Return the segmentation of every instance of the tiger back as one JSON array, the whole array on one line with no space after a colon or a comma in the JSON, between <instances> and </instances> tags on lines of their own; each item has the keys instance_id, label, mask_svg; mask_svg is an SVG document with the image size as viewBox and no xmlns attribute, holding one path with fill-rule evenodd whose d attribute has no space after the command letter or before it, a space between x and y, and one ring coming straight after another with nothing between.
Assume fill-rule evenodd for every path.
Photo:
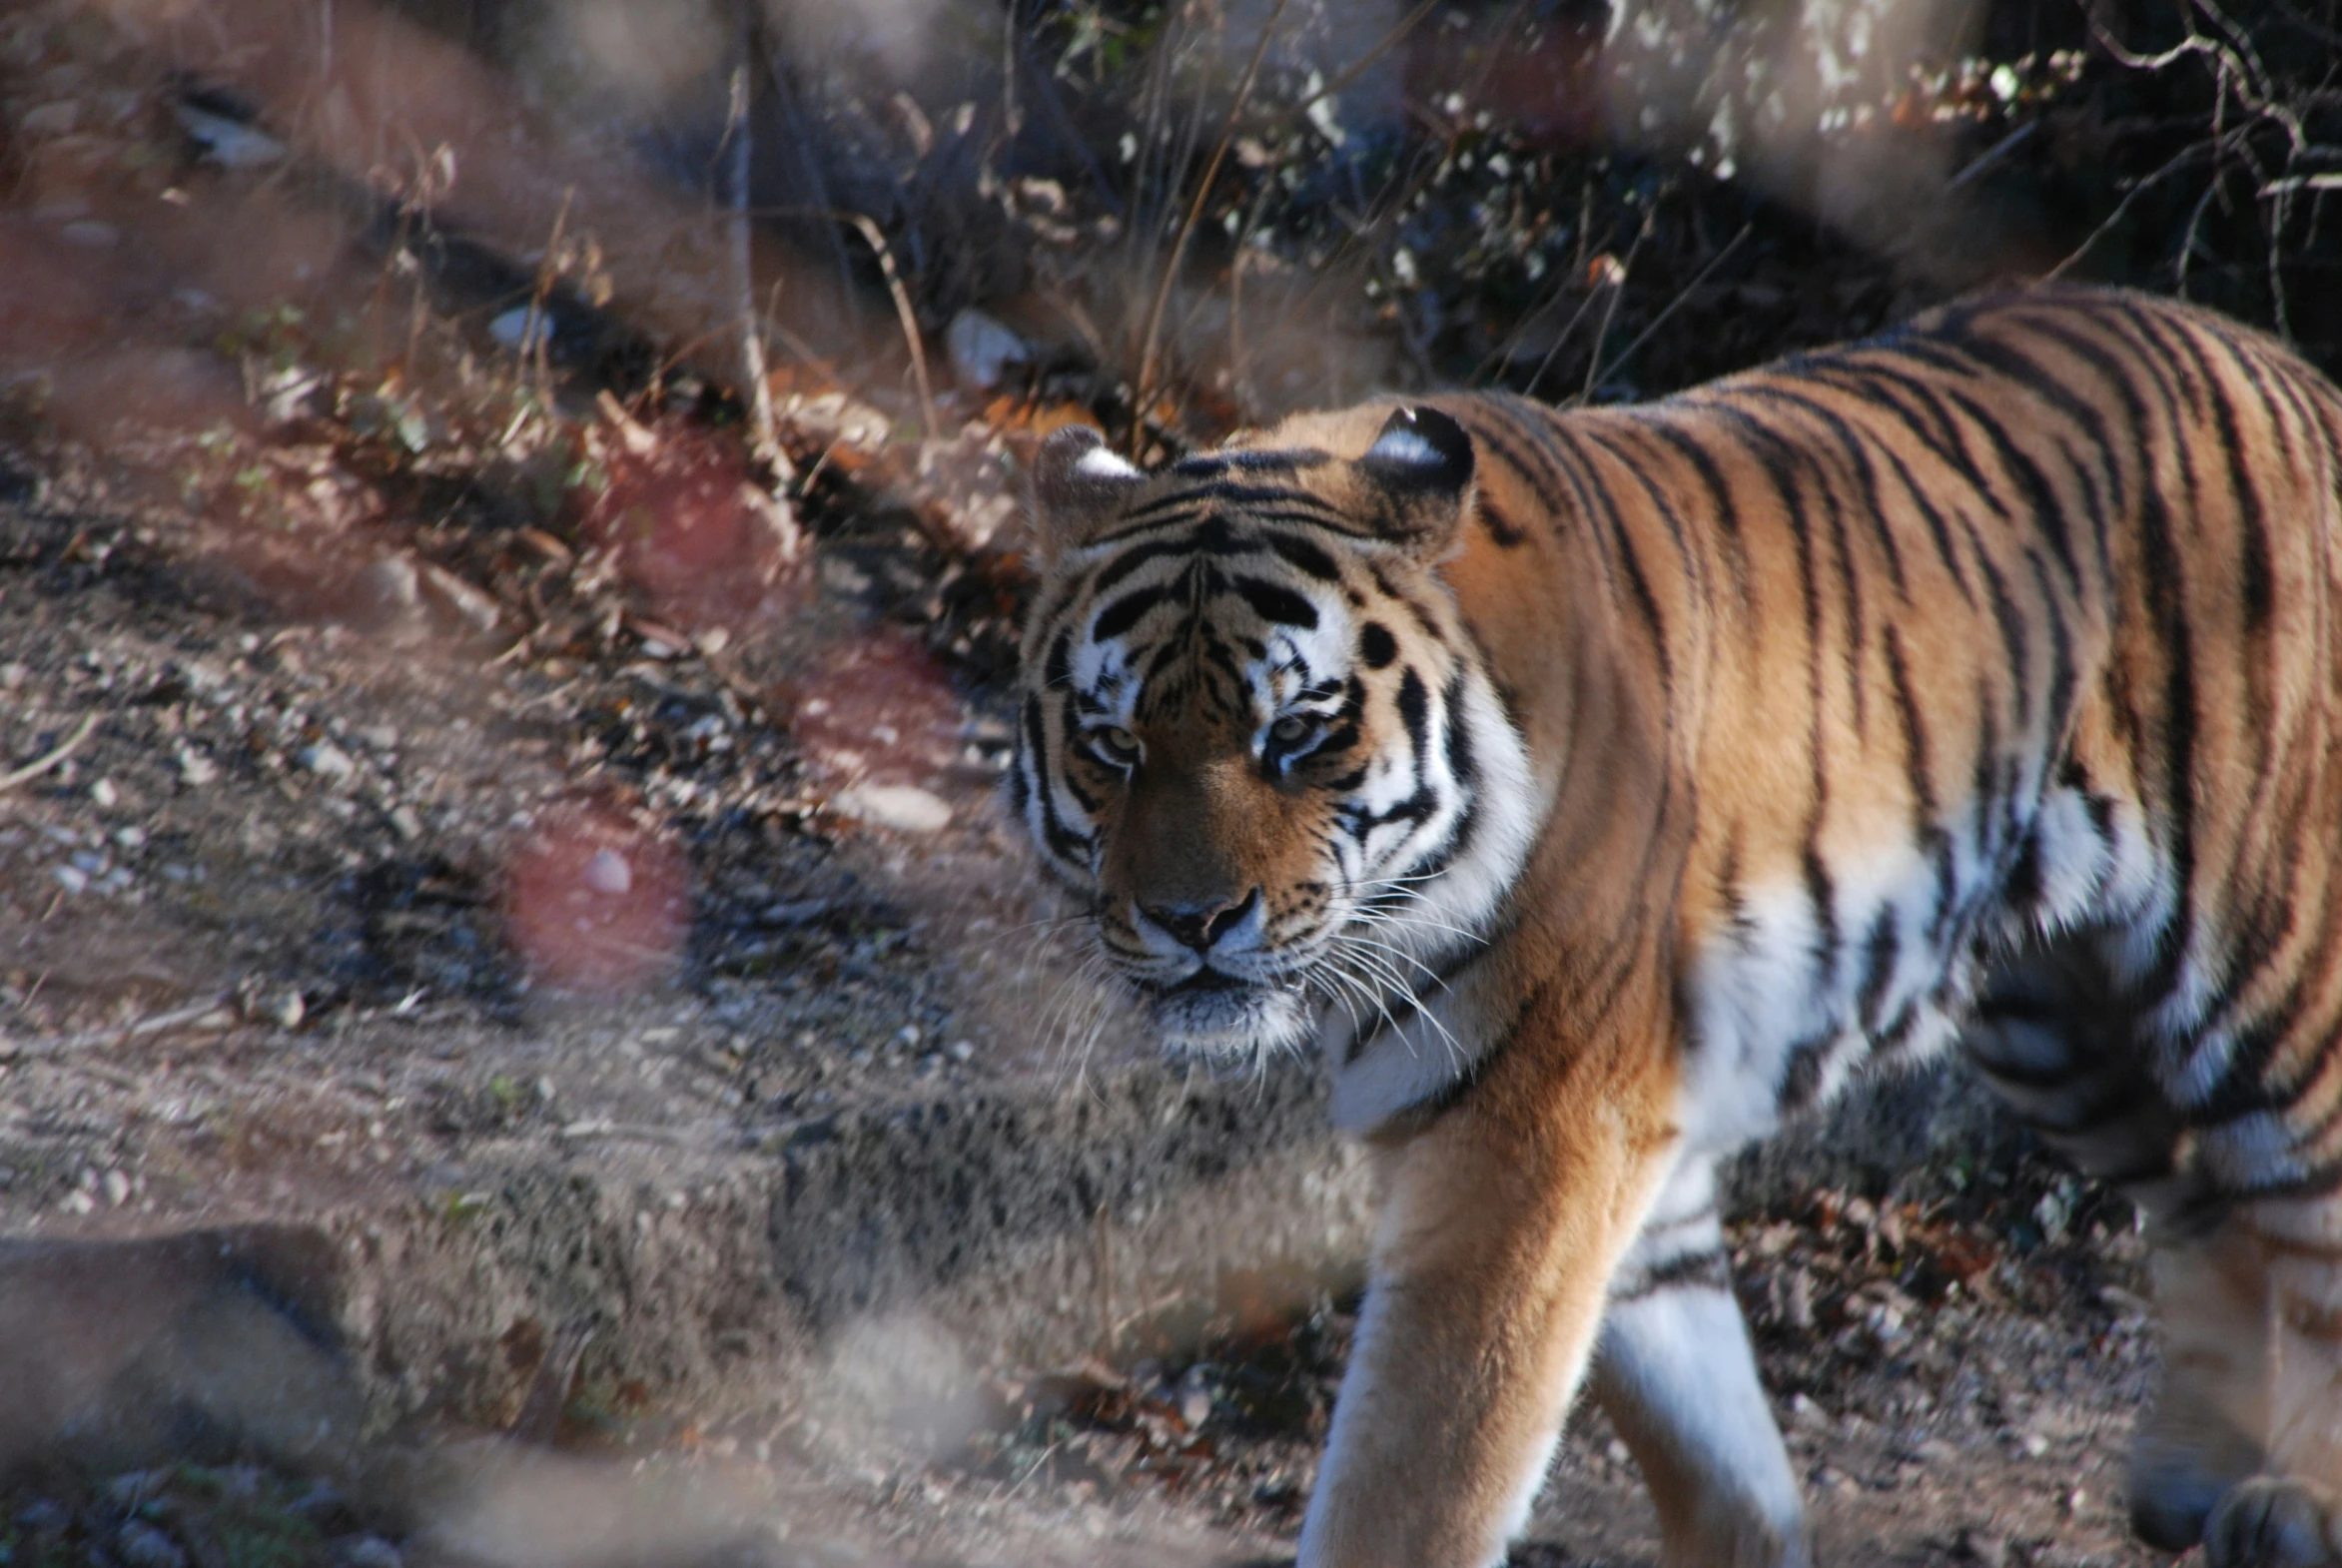
<instances>
[{"instance_id":1,"label":"tiger back","mask_svg":"<svg viewBox=\"0 0 2342 1568\"><path fill-rule=\"evenodd\" d=\"M1989 1082L2089 1172L2123 1186L2157 1219L2171 1372L2133 1463L2133 1520L2158 1545L2205 1540L2215 1565L2342 1562L2342 906L2330 863L2341 834L2342 393L2276 344L2198 311L2134 296L2051 289L1949 307L1880 340L1810 354L1645 406L1561 411L1494 394L1308 415L1148 476L1077 433L1053 439L1035 473L1044 579L1029 630L1012 801L1171 1045L1226 1058L1315 1042L1334 1062L1336 1118L1368 1137L1386 1191L1360 1331L1300 1544L1303 1564L1491 1564L1526 1518L1569 1400L1587 1372L1655 1490L1670 1563L1809 1561L1806 1518L1726 1277L1714 1163L1875 1065L1963 1040Z\"/></svg>"}]
</instances>

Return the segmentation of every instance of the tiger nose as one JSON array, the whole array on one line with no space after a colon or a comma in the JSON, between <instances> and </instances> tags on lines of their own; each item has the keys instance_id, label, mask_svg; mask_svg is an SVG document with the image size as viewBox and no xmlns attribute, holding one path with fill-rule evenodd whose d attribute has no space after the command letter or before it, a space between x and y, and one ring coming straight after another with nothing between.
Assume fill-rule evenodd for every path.
<instances>
[{"instance_id":1,"label":"tiger nose","mask_svg":"<svg viewBox=\"0 0 2342 1568\"><path fill-rule=\"evenodd\" d=\"M1259 899L1259 889L1255 886L1239 903L1222 900L1188 902L1167 905L1142 905L1142 911L1147 917L1182 944L1200 953L1208 950L1245 918Z\"/></svg>"}]
</instances>

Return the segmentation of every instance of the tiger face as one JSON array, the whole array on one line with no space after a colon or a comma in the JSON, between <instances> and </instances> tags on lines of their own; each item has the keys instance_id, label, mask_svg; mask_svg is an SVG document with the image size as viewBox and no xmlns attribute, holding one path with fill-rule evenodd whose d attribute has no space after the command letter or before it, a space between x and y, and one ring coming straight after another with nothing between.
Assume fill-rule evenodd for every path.
<instances>
[{"instance_id":1,"label":"tiger face","mask_svg":"<svg viewBox=\"0 0 2342 1568\"><path fill-rule=\"evenodd\" d=\"M1473 445L1454 419L1429 408L1391 412L1369 443L1357 431L1346 456L1323 445L1241 444L1147 475L1110 453L1088 429L1061 431L1044 446L1035 473L1043 583L1027 631L1012 801L1054 873L1088 901L1105 954L1151 1009L1159 1034L1172 1051L1231 1058L1302 1044L1326 1016L1352 1024L1413 1007L1502 894L1528 835L1510 809L1526 761L1434 571L1471 502Z\"/></svg>"}]
</instances>

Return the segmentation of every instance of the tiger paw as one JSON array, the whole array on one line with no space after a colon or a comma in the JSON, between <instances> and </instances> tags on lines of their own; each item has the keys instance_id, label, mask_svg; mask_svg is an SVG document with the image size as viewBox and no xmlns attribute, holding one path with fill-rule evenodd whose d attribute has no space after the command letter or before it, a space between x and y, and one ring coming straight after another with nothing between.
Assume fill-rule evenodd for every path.
<instances>
[{"instance_id":1,"label":"tiger paw","mask_svg":"<svg viewBox=\"0 0 2342 1568\"><path fill-rule=\"evenodd\" d=\"M2342 1568L2342 1501L2327 1489L2297 1478L2257 1476L2238 1483L2222 1497L2205 1522L2203 1537L2207 1568Z\"/></svg>"}]
</instances>

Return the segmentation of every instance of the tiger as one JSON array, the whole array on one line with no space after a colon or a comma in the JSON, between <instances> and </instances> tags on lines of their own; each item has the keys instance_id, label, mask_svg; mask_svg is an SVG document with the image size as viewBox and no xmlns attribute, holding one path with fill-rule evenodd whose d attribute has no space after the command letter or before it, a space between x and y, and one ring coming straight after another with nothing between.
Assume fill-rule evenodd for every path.
<instances>
[{"instance_id":1,"label":"tiger","mask_svg":"<svg viewBox=\"0 0 2342 1568\"><path fill-rule=\"evenodd\" d=\"M2165 1345L2160 1388L2129 1459L2130 1521L2143 1539L2225 1568L2342 1565L2342 391L2278 342L2192 306L2131 293L2044 286L1954 301L1871 340L1820 349L1647 403L1559 408L1488 391L1303 413L1145 472L1077 426L1033 454L1033 569L1007 801L1171 1052L1240 1067L1286 1051L1323 1053L1334 1122L1362 1142L1380 1196L1358 1326L1298 1539L1300 1568L1483 1568L1521 1532L1581 1385L1611 1417L1656 1503L1666 1565L1810 1565L1815 1537L1730 1284L1717 1163L1883 1067L1958 1046L2041 1137L2138 1205Z\"/></svg>"}]
</instances>

